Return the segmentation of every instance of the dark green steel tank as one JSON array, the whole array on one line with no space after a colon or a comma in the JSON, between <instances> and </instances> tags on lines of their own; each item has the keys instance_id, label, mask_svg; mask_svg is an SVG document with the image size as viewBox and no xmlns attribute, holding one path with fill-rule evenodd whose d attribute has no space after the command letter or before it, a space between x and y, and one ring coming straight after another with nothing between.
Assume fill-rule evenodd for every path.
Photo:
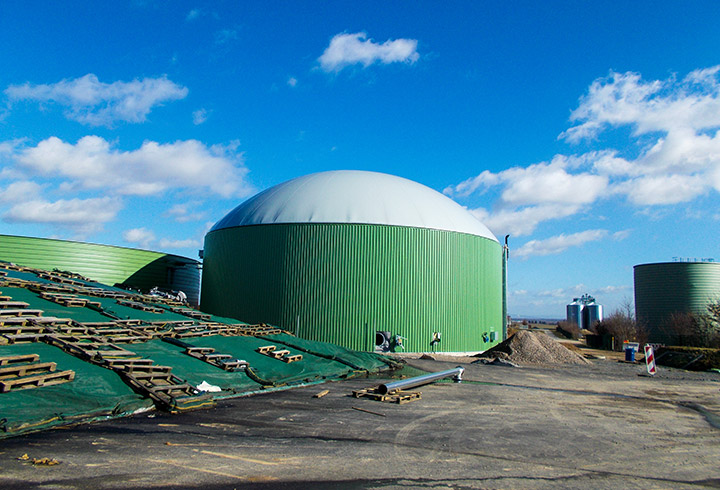
<instances>
[{"instance_id":1,"label":"dark green steel tank","mask_svg":"<svg viewBox=\"0 0 720 490\"><path fill-rule=\"evenodd\" d=\"M720 263L710 262L667 262L636 265L634 271L635 308L637 321L648 329L650 342L672 344L674 335L669 323L671 316L677 313L705 313L707 305L711 302L720 299Z\"/></svg>"},{"instance_id":2,"label":"dark green steel tank","mask_svg":"<svg viewBox=\"0 0 720 490\"><path fill-rule=\"evenodd\" d=\"M186 257L157 252L113 246L72 241L7 235L0 235L0 260L30 267L52 271L56 269L77 273L96 281L108 285L123 284L146 292L154 287L185 292L191 305L198 305L200 284L200 262Z\"/></svg>"}]
</instances>

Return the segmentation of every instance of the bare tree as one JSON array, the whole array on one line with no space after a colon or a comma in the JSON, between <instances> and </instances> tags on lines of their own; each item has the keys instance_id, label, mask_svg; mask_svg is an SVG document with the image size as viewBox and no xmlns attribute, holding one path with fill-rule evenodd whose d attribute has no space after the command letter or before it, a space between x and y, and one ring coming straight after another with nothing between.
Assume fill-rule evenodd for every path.
<instances>
[{"instance_id":1,"label":"bare tree","mask_svg":"<svg viewBox=\"0 0 720 490\"><path fill-rule=\"evenodd\" d=\"M624 341L638 342L642 344L647 342L648 334L645 327L637 322L634 315L634 310L631 299L626 298L613 313L594 326L594 331L601 335L611 335L614 339L614 347L618 350Z\"/></svg>"}]
</instances>

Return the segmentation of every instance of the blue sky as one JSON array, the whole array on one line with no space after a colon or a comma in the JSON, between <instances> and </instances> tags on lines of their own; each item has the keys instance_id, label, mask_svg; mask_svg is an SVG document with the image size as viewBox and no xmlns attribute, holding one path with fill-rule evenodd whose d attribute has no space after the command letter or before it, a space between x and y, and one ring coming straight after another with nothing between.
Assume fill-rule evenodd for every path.
<instances>
[{"instance_id":1,"label":"blue sky","mask_svg":"<svg viewBox=\"0 0 720 490\"><path fill-rule=\"evenodd\" d=\"M668 2L508 1L486 2L233 2L138 1L124 2L46 2L2 0L0 7L0 210L2 233L80 240L163 251L196 257L206 231L228 211L259 190L307 173L336 169L358 169L384 172L412 179L444 193L468 208L500 238L510 233L509 313L519 316L564 317L564 306L574 297L588 292L611 311L632 296L633 265L682 257L718 259L720 208L720 2Z\"/></svg>"}]
</instances>

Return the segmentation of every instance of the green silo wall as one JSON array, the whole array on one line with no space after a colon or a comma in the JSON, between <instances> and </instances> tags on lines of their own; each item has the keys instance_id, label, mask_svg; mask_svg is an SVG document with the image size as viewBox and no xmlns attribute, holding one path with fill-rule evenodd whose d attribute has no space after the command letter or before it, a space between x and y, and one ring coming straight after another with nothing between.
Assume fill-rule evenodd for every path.
<instances>
[{"instance_id":1,"label":"green silo wall","mask_svg":"<svg viewBox=\"0 0 720 490\"><path fill-rule=\"evenodd\" d=\"M396 226L356 224L276 224L234 227L210 232L205 240L201 310L219 315L234 317L250 323L263 322L280 326L303 338L330 342L353 349L369 351L375 349L375 331L386 331L403 336L405 350L413 352L429 351L433 332L441 332L442 338L436 350L448 352L485 350L502 340L502 249L497 241L462 233Z\"/></svg>"},{"instance_id":2,"label":"green silo wall","mask_svg":"<svg viewBox=\"0 0 720 490\"><path fill-rule=\"evenodd\" d=\"M0 235L0 260L49 271L56 269L78 273L100 283L111 285L122 283L146 291L155 286L176 290L181 290L186 293L191 304L198 305L200 275L198 261L179 256L150 251L120 247L72 241L5 235Z\"/></svg>"},{"instance_id":3,"label":"green silo wall","mask_svg":"<svg viewBox=\"0 0 720 490\"><path fill-rule=\"evenodd\" d=\"M634 267L635 308L637 321L648 328L650 342L673 343L673 332L667 324L673 313L706 313L706 308L709 303L720 299L720 263L704 262L671 262L638 265Z\"/></svg>"}]
</instances>

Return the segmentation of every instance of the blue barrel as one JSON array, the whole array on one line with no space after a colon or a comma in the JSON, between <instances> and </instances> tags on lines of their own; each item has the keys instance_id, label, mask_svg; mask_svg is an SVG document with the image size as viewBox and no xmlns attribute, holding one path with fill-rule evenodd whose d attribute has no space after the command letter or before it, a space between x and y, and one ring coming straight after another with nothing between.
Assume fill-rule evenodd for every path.
<instances>
[{"instance_id":1,"label":"blue barrel","mask_svg":"<svg viewBox=\"0 0 720 490\"><path fill-rule=\"evenodd\" d=\"M625 351L625 361L630 362L635 362L635 352L634 348L626 348Z\"/></svg>"}]
</instances>

